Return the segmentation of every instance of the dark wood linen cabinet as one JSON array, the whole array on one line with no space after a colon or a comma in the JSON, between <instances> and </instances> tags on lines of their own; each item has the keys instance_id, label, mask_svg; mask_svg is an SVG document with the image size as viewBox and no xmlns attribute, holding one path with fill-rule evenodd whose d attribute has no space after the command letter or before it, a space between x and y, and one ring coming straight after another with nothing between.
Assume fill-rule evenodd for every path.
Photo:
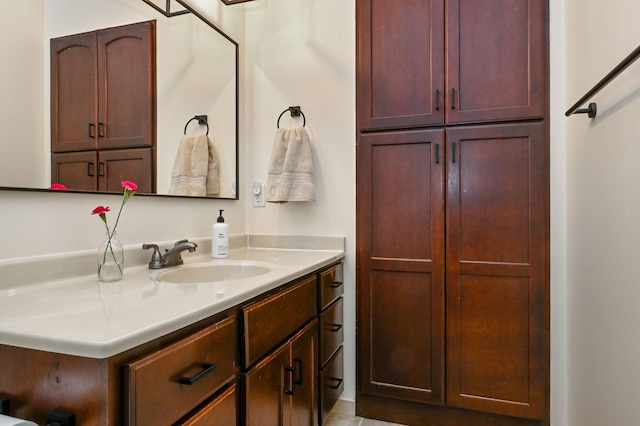
<instances>
[{"instance_id":1,"label":"dark wood linen cabinet","mask_svg":"<svg viewBox=\"0 0 640 426\"><path fill-rule=\"evenodd\" d=\"M548 4L546 0L357 0L357 252L357 367L356 414L411 425L549 425L549 167L548 94Z\"/></svg>"},{"instance_id":2,"label":"dark wood linen cabinet","mask_svg":"<svg viewBox=\"0 0 640 426\"><path fill-rule=\"evenodd\" d=\"M110 172L111 176L122 176L122 180L136 181L139 192L154 192L154 161L156 105L155 21L139 23L51 39L51 124L52 182L62 183L70 189L82 189L120 192L119 180L115 187L111 186L107 170L110 166L119 168ZM85 158L80 166L78 153L84 153ZM128 149L137 149L135 154Z\"/></svg>"}]
</instances>

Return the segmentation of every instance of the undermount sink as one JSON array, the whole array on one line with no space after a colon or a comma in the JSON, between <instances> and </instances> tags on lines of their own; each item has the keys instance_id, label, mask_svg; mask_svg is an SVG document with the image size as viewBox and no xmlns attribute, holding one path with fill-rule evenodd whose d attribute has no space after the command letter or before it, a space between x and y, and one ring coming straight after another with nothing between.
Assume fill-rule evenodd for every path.
<instances>
[{"instance_id":1,"label":"undermount sink","mask_svg":"<svg viewBox=\"0 0 640 426\"><path fill-rule=\"evenodd\" d=\"M265 274L273 270L275 266L262 262L240 261L236 262L228 261L223 263L215 262L209 262L187 265L161 273L158 277L160 281L172 283L206 283L237 280L249 278Z\"/></svg>"}]
</instances>

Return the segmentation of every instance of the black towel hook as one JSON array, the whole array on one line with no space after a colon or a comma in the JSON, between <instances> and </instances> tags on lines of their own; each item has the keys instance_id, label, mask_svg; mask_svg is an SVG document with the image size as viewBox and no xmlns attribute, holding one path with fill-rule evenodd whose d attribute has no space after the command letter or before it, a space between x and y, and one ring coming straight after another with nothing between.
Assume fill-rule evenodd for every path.
<instances>
[{"instance_id":1,"label":"black towel hook","mask_svg":"<svg viewBox=\"0 0 640 426\"><path fill-rule=\"evenodd\" d=\"M290 107L284 110L279 116L277 122L277 128L279 128L279 123L280 119L284 114L285 112L290 111L291 115L291 117L299 117L301 114L303 118L303 127L305 127L306 123L306 118L302 112L300 106L290 106Z\"/></svg>"},{"instance_id":2,"label":"black towel hook","mask_svg":"<svg viewBox=\"0 0 640 426\"><path fill-rule=\"evenodd\" d=\"M208 117L207 115L196 115L187 122L184 129L185 136L187 132L187 128L190 122L194 120L197 120L199 125L206 125L207 130L206 133L207 137L209 132Z\"/></svg>"}]
</instances>

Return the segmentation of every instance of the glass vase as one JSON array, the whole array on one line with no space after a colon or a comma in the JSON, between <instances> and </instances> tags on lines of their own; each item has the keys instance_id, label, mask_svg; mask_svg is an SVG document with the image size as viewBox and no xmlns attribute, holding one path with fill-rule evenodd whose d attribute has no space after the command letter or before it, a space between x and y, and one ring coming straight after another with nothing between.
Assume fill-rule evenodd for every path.
<instances>
[{"instance_id":1,"label":"glass vase","mask_svg":"<svg viewBox=\"0 0 640 426\"><path fill-rule=\"evenodd\" d=\"M119 240L116 238L115 231L110 237L107 232L105 239L98 249L98 256L97 260L98 266L98 280L104 282L110 282L122 280L124 267L124 252L123 247Z\"/></svg>"}]
</instances>

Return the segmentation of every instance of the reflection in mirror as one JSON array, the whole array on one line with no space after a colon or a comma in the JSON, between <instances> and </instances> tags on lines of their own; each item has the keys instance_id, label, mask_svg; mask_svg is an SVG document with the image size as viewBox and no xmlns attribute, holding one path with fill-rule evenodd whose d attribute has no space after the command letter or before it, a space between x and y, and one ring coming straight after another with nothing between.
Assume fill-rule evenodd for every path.
<instances>
[{"instance_id":1,"label":"reflection in mirror","mask_svg":"<svg viewBox=\"0 0 640 426\"><path fill-rule=\"evenodd\" d=\"M156 20L156 180L157 194L168 194L173 166L187 122L197 115L208 115L209 136L219 156L220 192L212 198L238 199L234 190L238 177L237 91L238 81L237 58L237 44L214 30L191 13L172 17L163 16L142 1L120 0L27 0L12 3L0 19L0 31L9 31L2 38L13 42L0 45L0 54L5 64L15 64L4 68L0 86L3 96L0 102L0 126L3 130L0 140L0 188L21 189L48 189L51 183L50 126L51 107L50 102L49 39L58 37L151 20ZM187 134L206 133L206 128L193 120L186 129Z\"/></svg>"}]
</instances>

